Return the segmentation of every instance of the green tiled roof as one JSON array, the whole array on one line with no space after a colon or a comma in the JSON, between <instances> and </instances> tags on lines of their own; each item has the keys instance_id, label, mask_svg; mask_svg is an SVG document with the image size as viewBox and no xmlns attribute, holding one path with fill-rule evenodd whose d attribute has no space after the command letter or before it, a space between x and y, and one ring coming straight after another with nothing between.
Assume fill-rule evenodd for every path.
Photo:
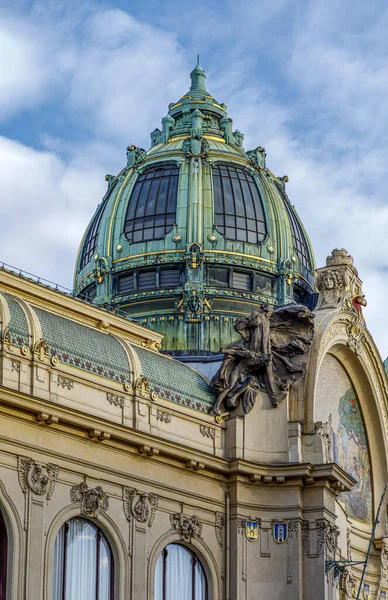
<instances>
[{"instance_id":1,"label":"green tiled roof","mask_svg":"<svg viewBox=\"0 0 388 600\"><path fill-rule=\"evenodd\" d=\"M123 383L131 380L131 373L126 353L123 347L114 337L34 306L34 310L38 316L42 329L43 337L47 343L52 356L57 356L60 361L78 368L101 376L111 380Z\"/></svg>"},{"instance_id":2,"label":"green tiled roof","mask_svg":"<svg viewBox=\"0 0 388 600\"><path fill-rule=\"evenodd\" d=\"M142 375L148 379L151 391L155 391L160 397L181 405L209 414L212 412L214 401L214 396L209 386L203 377L191 368L176 360L173 360L162 355L136 346L135 350L139 357L142 369Z\"/></svg>"},{"instance_id":3,"label":"green tiled roof","mask_svg":"<svg viewBox=\"0 0 388 600\"><path fill-rule=\"evenodd\" d=\"M10 335L11 344L21 347L24 345L29 345L29 331L27 319L23 310L18 302L8 293L2 292L2 294L8 305L10 313L10 321L9 323Z\"/></svg>"}]
</instances>

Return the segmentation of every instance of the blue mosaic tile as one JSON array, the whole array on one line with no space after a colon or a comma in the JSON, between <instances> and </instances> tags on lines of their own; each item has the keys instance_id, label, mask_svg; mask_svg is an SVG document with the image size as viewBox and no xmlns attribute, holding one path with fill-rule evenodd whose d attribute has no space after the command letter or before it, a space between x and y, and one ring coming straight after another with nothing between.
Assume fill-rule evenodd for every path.
<instances>
[{"instance_id":1,"label":"blue mosaic tile","mask_svg":"<svg viewBox=\"0 0 388 600\"><path fill-rule=\"evenodd\" d=\"M207 414L211 414L213 409L214 399L213 393L205 380L195 371L177 360L173 360L162 355L139 347L134 348L139 357L142 369L142 375L146 377L150 384L150 390L155 392L162 398Z\"/></svg>"},{"instance_id":2,"label":"blue mosaic tile","mask_svg":"<svg viewBox=\"0 0 388 600\"><path fill-rule=\"evenodd\" d=\"M8 305L10 313L10 320L9 324L11 344L20 347L25 345L29 346L29 332L27 319L23 310L14 297L7 293L1 292Z\"/></svg>"},{"instance_id":3,"label":"blue mosaic tile","mask_svg":"<svg viewBox=\"0 0 388 600\"><path fill-rule=\"evenodd\" d=\"M117 382L124 383L132 380L126 353L121 344L113 337L63 317L59 316L37 307L33 307L39 319L42 328L43 338L47 343L52 356L57 356L60 361L83 370Z\"/></svg>"}]
</instances>

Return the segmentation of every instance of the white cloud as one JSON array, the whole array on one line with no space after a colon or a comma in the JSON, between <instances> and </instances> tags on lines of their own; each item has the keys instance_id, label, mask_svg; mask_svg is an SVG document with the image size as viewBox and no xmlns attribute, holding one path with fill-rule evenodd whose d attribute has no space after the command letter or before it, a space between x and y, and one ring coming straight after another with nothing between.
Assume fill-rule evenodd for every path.
<instances>
[{"instance_id":1,"label":"white cloud","mask_svg":"<svg viewBox=\"0 0 388 600\"><path fill-rule=\"evenodd\" d=\"M289 174L288 192L306 225L320 266L334 247L346 247L355 257L369 305L364 314L383 354L388 354L388 325L382 324L381 299L388 294L385 274L388 267L388 252L386 186L388 107L384 100L388 88L387 12L379 11L380 24L372 22L369 9L346 2L344 7L329 0L321 4L311 1L303 12L300 6L292 22L283 24L283 37L272 37L271 21L292 5L285 0L272 3L272 9L255 20L256 3L247 3L245 12L232 6L201 22L189 11L183 19L165 18L166 29L142 23L120 9L100 9L92 2L75 11L73 3L59 17L47 8L33 13L29 19L16 17L0 23L0 70L6 69L0 94L0 117L57 98L56 110L82 133L83 142L55 139L44 131L41 139L47 151L38 151L4 138L0 140L0 173L3 195L0 213L5 232L2 240L1 259L69 285L80 236L105 190L104 173L118 171L125 163L125 147L129 142L147 146L149 132L160 123L169 102L177 100L189 88L189 67L178 39L185 39L185 28L195 28L190 37L198 44L217 46L217 53L209 57L208 89L221 102L226 102L235 125L245 134L245 148L264 145L268 153L268 165L277 175ZM278 67L277 91L264 68L255 72L255 64L265 64L264 41L271 45L267 51L283 61ZM222 35L208 38L215 25ZM167 30L172 22L176 30ZM11 53L14 62L6 62ZM281 90L282 100L275 100Z\"/></svg>"},{"instance_id":2,"label":"white cloud","mask_svg":"<svg viewBox=\"0 0 388 600\"><path fill-rule=\"evenodd\" d=\"M38 151L6 138L0 138L0 179L2 183L2 201L0 205L0 219L3 225L2 230L1 260L5 262L69 287L72 286L72 265L75 261L75 253L84 230L106 188L101 169L79 169L66 163L53 153Z\"/></svg>"}]
</instances>

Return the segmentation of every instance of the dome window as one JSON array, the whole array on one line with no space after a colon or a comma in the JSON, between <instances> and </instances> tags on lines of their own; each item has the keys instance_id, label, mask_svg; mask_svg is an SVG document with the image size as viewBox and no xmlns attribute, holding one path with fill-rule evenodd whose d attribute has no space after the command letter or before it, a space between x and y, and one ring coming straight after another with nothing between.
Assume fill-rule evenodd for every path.
<instances>
[{"instance_id":1,"label":"dome window","mask_svg":"<svg viewBox=\"0 0 388 600\"><path fill-rule=\"evenodd\" d=\"M179 169L176 165L167 164L148 169L140 174L134 186L127 210L124 229L127 239L133 243L162 239L172 228L176 221L177 196L178 186Z\"/></svg>"},{"instance_id":2,"label":"dome window","mask_svg":"<svg viewBox=\"0 0 388 600\"><path fill-rule=\"evenodd\" d=\"M267 234L267 229L262 200L257 186L253 177L244 169L236 166L220 164L213 168L214 201L215 211L215 224L218 231L227 239L257 244L263 242Z\"/></svg>"},{"instance_id":3,"label":"dome window","mask_svg":"<svg viewBox=\"0 0 388 600\"><path fill-rule=\"evenodd\" d=\"M100 228L102 217L110 194L106 196L98 207L96 212L89 226L83 246L82 252L80 260L80 264L79 269L83 269L91 259L95 251L97 244L98 236Z\"/></svg>"},{"instance_id":4,"label":"dome window","mask_svg":"<svg viewBox=\"0 0 388 600\"><path fill-rule=\"evenodd\" d=\"M282 192L281 188L278 184L277 186L282 195L289 218L291 226L294 250L302 266L306 268L311 273L313 270L308 246L305 234L297 216L287 196Z\"/></svg>"}]
</instances>

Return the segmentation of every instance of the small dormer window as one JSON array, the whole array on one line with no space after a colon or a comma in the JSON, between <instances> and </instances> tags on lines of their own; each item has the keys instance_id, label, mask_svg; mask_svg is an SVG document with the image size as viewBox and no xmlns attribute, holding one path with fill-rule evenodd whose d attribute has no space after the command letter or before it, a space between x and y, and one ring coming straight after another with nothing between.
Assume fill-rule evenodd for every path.
<instances>
[{"instance_id":1,"label":"small dormer window","mask_svg":"<svg viewBox=\"0 0 388 600\"><path fill-rule=\"evenodd\" d=\"M216 165L213 169L215 224L218 231L227 239L258 244L264 241L267 234L267 229L262 201L258 187L252 175L243 168L228 164L229 165Z\"/></svg>"}]
</instances>

